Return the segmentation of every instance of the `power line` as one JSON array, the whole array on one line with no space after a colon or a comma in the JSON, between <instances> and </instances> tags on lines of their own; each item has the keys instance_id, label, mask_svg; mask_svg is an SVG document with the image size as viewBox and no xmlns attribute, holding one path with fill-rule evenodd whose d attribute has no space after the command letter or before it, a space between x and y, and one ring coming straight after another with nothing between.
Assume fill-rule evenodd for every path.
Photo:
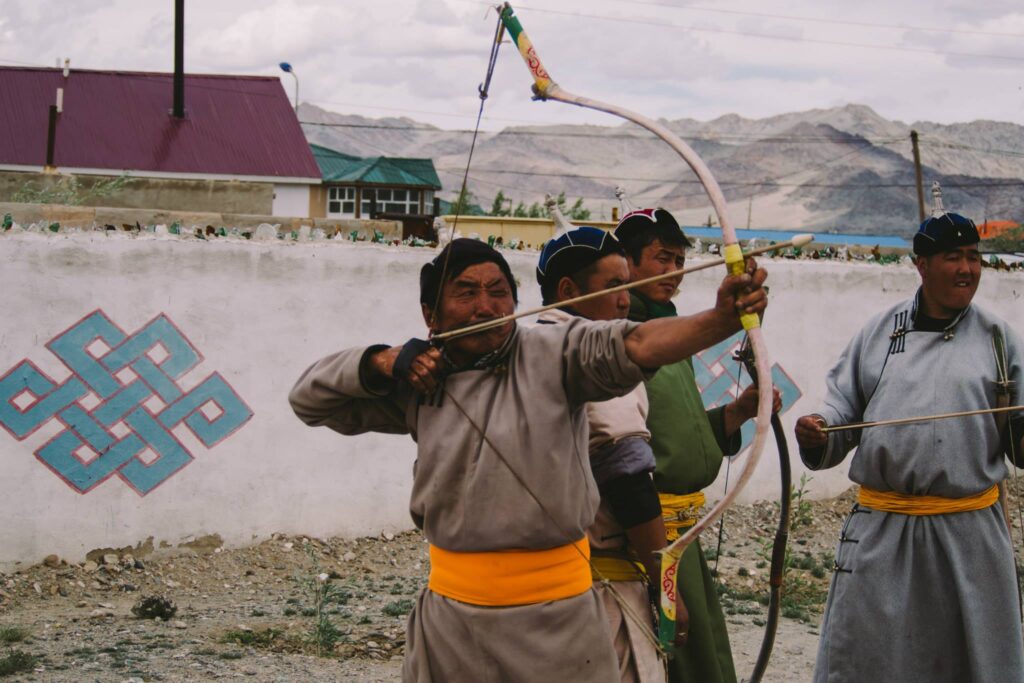
<instances>
[{"instance_id":1,"label":"power line","mask_svg":"<svg viewBox=\"0 0 1024 683\"><path fill-rule=\"evenodd\" d=\"M818 143L851 144L887 143L904 138L868 138L851 135L838 136L820 135L807 135L803 136L789 135L723 134L711 133L698 135L684 135L687 139L713 142L727 140L748 140L771 143ZM507 136L569 138L624 139L658 141L655 137L640 132L634 133L620 133L616 132L598 133L513 130L506 129L490 133L494 137ZM358 124L352 123L299 121L303 125L336 128L405 131L420 131L427 133L471 135L473 131L466 129L442 129L430 126L371 124ZM559 125L557 124L534 124L538 125Z\"/></svg>"},{"instance_id":2,"label":"power line","mask_svg":"<svg viewBox=\"0 0 1024 683\"><path fill-rule=\"evenodd\" d=\"M699 179L660 178L644 177L610 176L549 172L522 171L482 168L477 165L476 172L503 175L576 179L602 181L624 181L697 185L701 183ZM795 187L849 189L867 189L909 187L916 187L915 183L903 183L887 182L854 184L850 183L825 183L803 182L783 183L773 180L745 181L729 181L719 179L718 184L723 187ZM1024 179L998 179L1000 180L956 183L943 183L943 187L965 188L970 187L1015 187L1024 186ZM440 167L438 169L452 174L452 169Z\"/></svg>"},{"instance_id":3,"label":"power line","mask_svg":"<svg viewBox=\"0 0 1024 683\"><path fill-rule=\"evenodd\" d=\"M1020 34L964 29L956 29L907 25L900 25L852 20L828 19L813 17L764 13L697 6L681 6L666 2L658 2L651 0L618 0L619 3L646 6L666 7L682 11L692 11L745 16L845 26L854 26L906 31L914 31L1015 38L1020 39L1024 38L1024 34Z\"/></svg>"},{"instance_id":4,"label":"power line","mask_svg":"<svg viewBox=\"0 0 1024 683\"><path fill-rule=\"evenodd\" d=\"M970 53L936 50L906 46L863 43L778 35L737 30L678 24L669 22L631 17L617 17L518 5L516 10L525 10L562 16L641 25L680 29L687 31L740 36L789 42L815 44L878 50L898 51L945 56L951 56L1024 62L1024 56ZM477 4L488 4L475 0L460 0Z\"/></svg>"}]
</instances>

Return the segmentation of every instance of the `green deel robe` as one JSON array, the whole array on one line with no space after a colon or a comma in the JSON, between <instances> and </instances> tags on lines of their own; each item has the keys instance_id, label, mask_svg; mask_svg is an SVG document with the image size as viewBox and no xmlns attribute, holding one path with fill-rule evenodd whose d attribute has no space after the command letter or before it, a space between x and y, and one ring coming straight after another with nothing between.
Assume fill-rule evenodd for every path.
<instances>
[{"instance_id":1,"label":"green deel robe","mask_svg":"<svg viewBox=\"0 0 1024 683\"><path fill-rule=\"evenodd\" d=\"M738 430L730 440L725 437L723 408L705 409L695 380L692 359L661 367L646 384L650 406L647 424L652 436L650 442L656 458L655 484L659 492L681 495L698 492L711 484L717 476L725 453L731 455L739 451L740 435ZM690 615L689 639L685 646L677 646L669 663L670 683L733 683L737 680L724 616L717 596L716 585L698 540L689 546L681 559L679 567L679 587ZM629 320L639 321L676 315L674 304L659 304L632 292Z\"/></svg>"}]
</instances>

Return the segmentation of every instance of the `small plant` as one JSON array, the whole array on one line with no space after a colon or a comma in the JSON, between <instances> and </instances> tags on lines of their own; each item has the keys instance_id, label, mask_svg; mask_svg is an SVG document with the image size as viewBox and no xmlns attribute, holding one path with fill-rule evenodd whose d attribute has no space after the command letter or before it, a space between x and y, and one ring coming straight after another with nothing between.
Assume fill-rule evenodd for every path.
<instances>
[{"instance_id":1,"label":"small plant","mask_svg":"<svg viewBox=\"0 0 1024 683\"><path fill-rule=\"evenodd\" d=\"M806 498L808 492L807 486L814 477L808 477L806 473L802 473L800 480L799 487L791 487L791 498L792 512L790 529L800 526L808 526L813 522L812 506L811 502Z\"/></svg>"},{"instance_id":2,"label":"small plant","mask_svg":"<svg viewBox=\"0 0 1024 683\"><path fill-rule=\"evenodd\" d=\"M313 606L303 609L301 614L314 617L314 623L307 640L314 646L317 656L323 656L333 651L335 645L341 638L343 634L334 624L329 615L329 604L343 600L347 601L347 597L342 597L343 590L332 583L329 574L322 572L318 561L311 549L307 547L307 554L311 561L314 574L312 577L298 577L297 579L305 588Z\"/></svg>"},{"instance_id":3,"label":"small plant","mask_svg":"<svg viewBox=\"0 0 1024 683\"><path fill-rule=\"evenodd\" d=\"M264 648L270 648L283 633L280 629L268 628L259 630L239 629L228 630L222 637L221 641L225 643L232 643L245 646Z\"/></svg>"},{"instance_id":4,"label":"small plant","mask_svg":"<svg viewBox=\"0 0 1024 683\"><path fill-rule=\"evenodd\" d=\"M392 601L385 605L382 609L383 614L387 616L398 617L407 615L413 609L413 601L409 599L400 599L402 600Z\"/></svg>"},{"instance_id":5,"label":"small plant","mask_svg":"<svg viewBox=\"0 0 1024 683\"><path fill-rule=\"evenodd\" d=\"M7 655L0 658L0 676L7 676L31 671L35 668L39 661L37 656L18 650L13 650Z\"/></svg>"},{"instance_id":6,"label":"small plant","mask_svg":"<svg viewBox=\"0 0 1024 683\"><path fill-rule=\"evenodd\" d=\"M172 618L177 612L177 608L173 601L166 597L157 595L159 596L147 596L142 598L133 606L131 611L137 618L144 619L160 619L166 621Z\"/></svg>"},{"instance_id":7,"label":"small plant","mask_svg":"<svg viewBox=\"0 0 1024 683\"><path fill-rule=\"evenodd\" d=\"M8 626L6 627L0 627L0 643L9 644L25 641L29 636L30 634L28 630L17 626Z\"/></svg>"}]
</instances>

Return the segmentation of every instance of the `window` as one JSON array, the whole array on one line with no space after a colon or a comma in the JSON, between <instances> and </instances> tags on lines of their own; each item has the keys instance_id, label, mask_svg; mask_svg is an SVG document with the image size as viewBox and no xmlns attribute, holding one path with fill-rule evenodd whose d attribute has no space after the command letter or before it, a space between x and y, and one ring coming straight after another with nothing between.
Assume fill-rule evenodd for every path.
<instances>
[{"instance_id":1,"label":"window","mask_svg":"<svg viewBox=\"0 0 1024 683\"><path fill-rule=\"evenodd\" d=\"M369 216L371 208L371 197L375 195L377 211L381 213L420 214L420 189L383 188L377 189L363 189L361 211L364 218Z\"/></svg>"},{"instance_id":2,"label":"window","mask_svg":"<svg viewBox=\"0 0 1024 683\"><path fill-rule=\"evenodd\" d=\"M341 216L354 217L355 213L355 196L356 192L354 187L328 187L328 201L327 212L328 216Z\"/></svg>"}]
</instances>

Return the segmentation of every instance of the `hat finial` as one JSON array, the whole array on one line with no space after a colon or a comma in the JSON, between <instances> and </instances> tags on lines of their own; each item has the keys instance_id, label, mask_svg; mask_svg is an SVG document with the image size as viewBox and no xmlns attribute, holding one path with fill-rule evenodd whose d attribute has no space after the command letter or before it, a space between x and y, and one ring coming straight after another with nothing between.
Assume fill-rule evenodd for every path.
<instances>
[{"instance_id":1,"label":"hat finial","mask_svg":"<svg viewBox=\"0 0 1024 683\"><path fill-rule=\"evenodd\" d=\"M553 221L556 229L555 233L555 237L575 229L577 227L571 223L561 211L556 200L549 194L545 194L545 205L549 214Z\"/></svg>"},{"instance_id":2,"label":"hat finial","mask_svg":"<svg viewBox=\"0 0 1024 683\"><path fill-rule=\"evenodd\" d=\"M615 188L615 196L619 199L621 211L623 216L637 209L630 201L626 192L620 185Z\"/></svg>"},{"instance_id":3,"label":"hat finial","mask_svg":"<svg viewBox=\"0 0 1024 683\"><path fill-rule=\"evenodd\" d=\"M940 184L938 181L932 181L932 190L933 202L932 217L938 218L945 214L946 212L943 205L942 196L942 192Z\"/></svg>"}]
</instances>

